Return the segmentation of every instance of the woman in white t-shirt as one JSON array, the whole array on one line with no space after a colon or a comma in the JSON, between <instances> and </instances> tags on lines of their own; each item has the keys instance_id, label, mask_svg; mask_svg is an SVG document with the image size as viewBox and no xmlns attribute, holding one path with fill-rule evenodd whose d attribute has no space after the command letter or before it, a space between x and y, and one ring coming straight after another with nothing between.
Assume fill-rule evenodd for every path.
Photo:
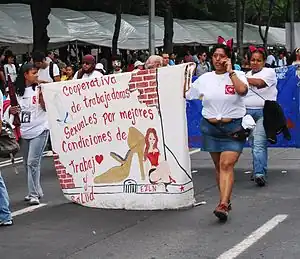
<instances>
[{"instance_id":1,"label":"woman in white t-shirt","mask_svg":"<svg viewBox=\"0 0 300 259\"><path fill-rule=\"evenodd\" d=\"M20 128L21 132L24 164L28 179L28 194L25 198L25 201L28 201L30 205L39 205L39 199L43 197L43 191L41 187L40 180L41 159L49 136L48 120L47 118L45 106L40 89L37 84L38 80L38 70L31 64L27 64L22 67L19 75L16 81L16 91L18 99L19 107L10 107L9 112L13 114L19 113L21 124Z\"/></svg>"},{"instance_id":2,"label":"woman in white t-shirt","mask_svg":"<svg viewBox=\"0 0 300 259\"><path fill-rule=\"evenodd\" d=\"M267 148L267 139L263 123L263 109L265 100L270 100L275 101L277 98L277 78L274 69L265 67L266 55L265 51L260 48L253 51L252 50L250 62L251 70L246 74L248 82L250 86L248 93L244 99L247 110L247 114L251 115L254 119L256 123L256 126L250 139L250 143L252 147L253 163L253 175L252 177L258 186L265 186L266 182L267 166L268 155Z\"/></svg>"},{"instance_id":3,"label":"woman in white t-shirt","mask_svg":"<svg viewBox=\"0 0 300 259\"><path fill-rule=\"evenodd\" d=\"M234 136L236 132L241 130L241 122L246 113L246 109L243 100L243 96L248 92L248 83L244 73L240 71L232 71L231 50L225 45L220 44L213 47L212 60L215 71L206 73L201 76L193 83L191 88L186 93L186 98L190 100L202 98L203 109L202 114L203 118L200 125L200 129L202 133L202 150L210 153L216 168L216 178L220 193L220 202L213 213L221 220L227 220L228 213L231 208L230 202L234 179L233 169L243 149L246 140L237 140Z\"/></svg>"},{"instance_id":4,"label":"woman in white t-shirt","mask_svg":"<svg viewBox=\"0 0 300 259\"><path fill-rule=\"evenodd\" d=\"M300 48L296 48L293 52L291 56L292 64L293 65L300 65Z\"/></svg>"},{"instance_id":5,"label":"woman in white t-shirt","mask_svg":"<svg viewBox=\"0 0 300 259\"><path fill-rule=\"evenodd\" d=\"M5 59L5 61L4 70L6 83L8 80L8 76L10 76L12 82L14 82L16 81L17 73L16 67L14 63L14 57L12 53L8 53L10 54L6 54Z\"/></svg>"}]
</instances>

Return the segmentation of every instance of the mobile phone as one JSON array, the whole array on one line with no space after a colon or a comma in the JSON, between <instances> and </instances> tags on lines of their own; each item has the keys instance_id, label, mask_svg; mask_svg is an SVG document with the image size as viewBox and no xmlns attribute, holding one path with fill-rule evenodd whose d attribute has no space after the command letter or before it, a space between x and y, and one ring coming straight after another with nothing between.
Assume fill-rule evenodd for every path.
<instances>
[{"instance_id":1,"label":"mobile phone","mask_svg":"<svg viewBox=\"0 0 300 259\"><path fill-rule=\"evenodd\" d=\"M226 60L225 59L222 63L222 64L226 69L227 67L226 62L228 61Z\"/></svg>"}]
</instances>

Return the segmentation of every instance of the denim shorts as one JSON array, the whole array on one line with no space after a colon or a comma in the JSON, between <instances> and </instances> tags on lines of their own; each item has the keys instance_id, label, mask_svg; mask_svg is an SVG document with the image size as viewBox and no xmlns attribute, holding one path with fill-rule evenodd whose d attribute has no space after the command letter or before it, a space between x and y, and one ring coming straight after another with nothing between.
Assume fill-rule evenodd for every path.
<instances>
[{"instance_id":1,"label":"denim shorts","mask_svg":"<svg viewBox=\"0 0 300 259\"><path fill-rule=\"evenodd\" d=\"M245 141L236 140L229 136L228 134L232 133L240 129L242 120L242 118L238 119L234 119L228 123L224 123L212 124L206 119L202 118L200 124L200 128L202 135L202 146L201 150L208 152L214 152L218 153L226 151L231 151L241 153L245 144Z\"/></svg>"}]
</instances>

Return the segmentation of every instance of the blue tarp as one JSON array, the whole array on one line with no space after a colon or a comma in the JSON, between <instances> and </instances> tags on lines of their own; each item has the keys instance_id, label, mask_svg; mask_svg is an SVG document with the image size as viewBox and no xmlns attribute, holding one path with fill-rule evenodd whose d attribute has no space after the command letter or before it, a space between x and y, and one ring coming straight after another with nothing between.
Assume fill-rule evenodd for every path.
<instances>
[{"instance_id":1,"label":"blue tarp","mask_svg":"<svg viewBox=\"0 0 300 259\"><path fill-rule=\"evenodd\" d=\"M272 147L285 147L300 148L300 90L300 82L299 78L300 74L299 68L295 66L288 66L290 67L275 68L278 80L278 93L277 100L282 107L284 111L292 137L292 141L286 141L282 135L278 136L278 141L276 145L272 145ZM187 108L188 133L189 139L189 148L201 148L201 133L199 127L200 121L202 118L201 114L202 106L202 102L199 100L194 100L190 101L187 101L186 110ZM198 77L193 77L194 82ZM297 74L298 71L299 77Z\"/></svg>"}]
</instances>

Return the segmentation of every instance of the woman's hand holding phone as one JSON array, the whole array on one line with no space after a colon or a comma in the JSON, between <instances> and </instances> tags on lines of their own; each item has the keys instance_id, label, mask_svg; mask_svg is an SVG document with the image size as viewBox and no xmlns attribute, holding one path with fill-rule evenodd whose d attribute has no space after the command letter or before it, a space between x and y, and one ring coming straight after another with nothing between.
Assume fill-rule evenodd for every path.
<instances>
[{"instance_id":1,"label":"woman's hand holding phone","mask_svg":"<svg viewBox=\"0 0 300 259\"><path fill-rule=\"evenodd\" d=\"M227 58L229 59L224 60L224 66L226 70L226 72L230 73L233 72L232 66L231 59Z\"/></svg>"}]
</instances>

